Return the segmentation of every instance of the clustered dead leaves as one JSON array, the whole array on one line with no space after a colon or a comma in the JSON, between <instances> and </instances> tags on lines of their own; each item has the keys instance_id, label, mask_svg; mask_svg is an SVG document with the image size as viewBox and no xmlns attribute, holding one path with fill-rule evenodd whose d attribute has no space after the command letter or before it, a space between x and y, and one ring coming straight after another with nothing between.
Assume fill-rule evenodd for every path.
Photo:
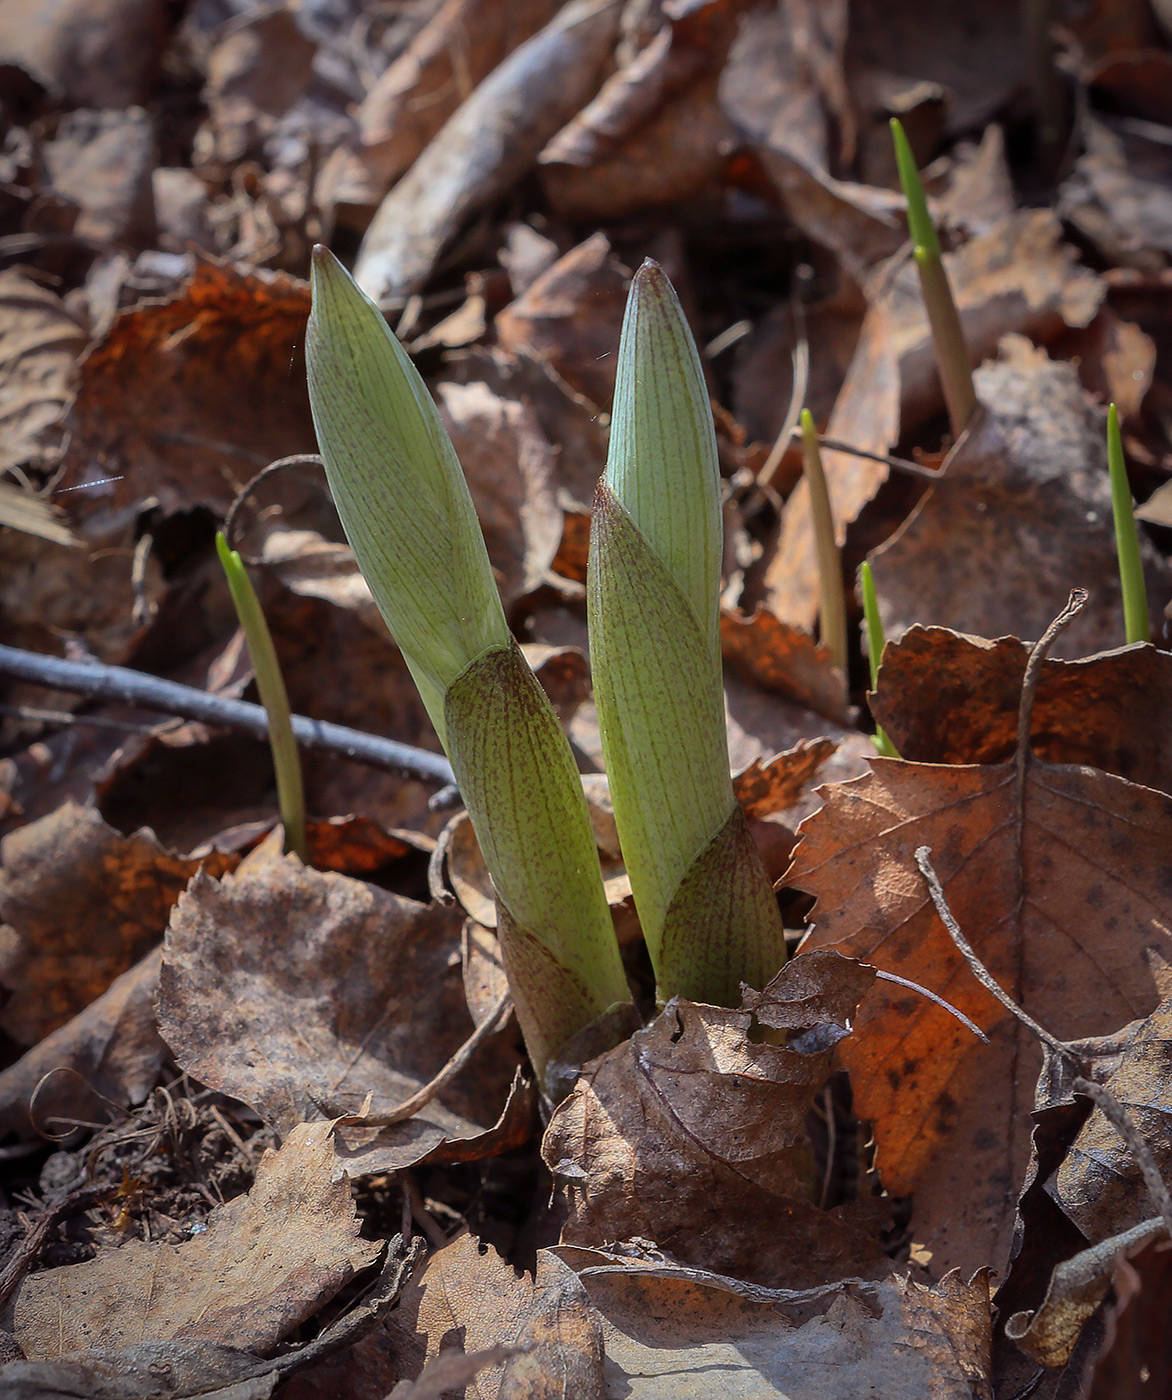
<instances>
[{"instance_id":1,"label":"clustered dead leaves","mask_svg":"<svg viewBox=\"0 0 1172 1400\"><path fill-rule=\"evenodd\" d=\"M1169 1393L1168 1113L1172 1112L1172 673L1162 620L1153 643L1124 647L1103 445L1103 403L1117 403L1140 511L1153 616L1168 603L1172 396L1172 60L1166 7L1137 0L1052 5L1052 61L1032 70L1017 0L945 9L922 0L419 0L314 6L231 0L0 0L0 643L135 668L234 698L252 677L210 541L229 510L272 626L295 711L435 749L438 742L340 532L314 452L302 357L310 245L324 239L351 260L429 381L465 466L508 614L576 746L615 922L646 1023L614 1050L568 1067L562 1103L540 1104L509 1012L492 891L469 822L425 784L330 755L305 755L312 866L281 856L269 756L254 739L24 682L6 683L0 774L0 1163L0 1390L15 1397L594 1397L1143 1396ZM652 254L677 284L705 355L727 488L723 610L727 727L737 789L801 950L775 980L730 1009L674 1002L657 1014L607 795L585 651L584 586L591 496L604 462L616 343L631 271ZM805 361L847 577L869 556L891 645L865 707L861 653L844 676L817 640L818 578L800 453L777 437ZM922 164L975 370L980 416L951 444L885 127L899 115ZM1027 680L1032 645L1079 586L1092 596ZM924 847L972 956L949 934L916 860ZM1041 1039L977 978L974 959L1051 1037ZM1064 146L1042 139L1036 104L1057 98ZM872 761L871 716L903 757Z\"/></svg>"}]
</instances>

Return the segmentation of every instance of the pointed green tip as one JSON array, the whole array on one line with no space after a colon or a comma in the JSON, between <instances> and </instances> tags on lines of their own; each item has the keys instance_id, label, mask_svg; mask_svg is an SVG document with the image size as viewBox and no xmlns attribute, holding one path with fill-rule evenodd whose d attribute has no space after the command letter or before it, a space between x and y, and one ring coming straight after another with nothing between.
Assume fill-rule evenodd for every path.
<instances>
[{"instance_id":1,"label":"pointed green tip","mask_svg":"<svg viewBox=\"0 0 1172 1400\"><path fill-rule=\"evenodd\" d=\"M800 413L799 420L804 442L808 445L818 445L817 428L811 412L808 408L803 408Z\"/></svg>"},{"instance_id":2,"label":"pointed green tip","mask_svg":"<svg viewBox=\"0 0 1172 1400\"><path fill-rule=\"evenodd\" d=\"M923 186L912 150L900 121L891 117L890 123L900 181L907 204L907 216L910 236L917 250L923 248L931 257L940 258L941 249L935 226L930 215Z\"/></svg>"},{"instance_id":3,"label":"pointed green tip","mask_svg":"<svg viewBox=\"0 0 1172 1400\"><path fill-rule=\"evenodd\" d=\"M225 572L230 574L234 566L240 565L241 557L238 552L231 550L223 531L216 531L216 546L218 555Z\"/></svg>"}]
</instances>

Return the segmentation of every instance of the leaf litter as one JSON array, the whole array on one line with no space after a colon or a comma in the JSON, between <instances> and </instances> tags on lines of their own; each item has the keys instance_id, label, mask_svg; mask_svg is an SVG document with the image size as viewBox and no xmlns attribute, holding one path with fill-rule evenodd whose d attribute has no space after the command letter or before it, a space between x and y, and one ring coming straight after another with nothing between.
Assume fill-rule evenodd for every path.
<instances>
[{"instance_id":1,"label":"leaf litter","mask_svg":"<svg viewBox=\"0 0 1172 1400\"><path fill-rule=\"evenodd\" d=\"M1017 4L995 3L975 18L929 6L659 0L229 7L0 4L5 122L0 156L1 642L122 665L240 696L250 679L210 541L233 510L298 711L432 748L437 742L310 465L253 481L268 462L314 451L301 357L311 243L331 240L389 312L457 437L512 628L539 666L584 770L613 916L645 1024L626 1042L567 1070L567 1098L541 1106L510 1018L490 884L450 793L346 760L307 755L313 867L280 856L268 755L255 741L25 682L7 683L0 773L5 1057L0 1064L0 1276L12 1299L0 1339L5 1394L311 1396L770 1395L1142 1395L1166 1377L1167 978L1169 947L1165 481L1170 469L1167 36L1146 4L1069 6L1052 33L1066 163L1040 140ZM608 804L582 625L589 504L605 459L614 352L630 270L651 254L670 270L702 347L727 489L722 631L729 743L738 792L799 953L769 988L746 989L741 1007L656 1006ZM806 355L847 580L869 556L890 641L870 697L858 646L844 675L821 645L807 492L783 440L798 351ZM886 130L903 119L942 232L984 412L951 444ZM1102 405L1118 404L1144 538L1152 640L1123 643L1102 447ZM988 991L945 928L915 860L924 846L975 960L1066 1049L1047 1045ZM1030 681L1030 650L1074 586L1092 600ZM871 721L881 723L903 758L872 762Z\"/></svg>"}]
</instances>

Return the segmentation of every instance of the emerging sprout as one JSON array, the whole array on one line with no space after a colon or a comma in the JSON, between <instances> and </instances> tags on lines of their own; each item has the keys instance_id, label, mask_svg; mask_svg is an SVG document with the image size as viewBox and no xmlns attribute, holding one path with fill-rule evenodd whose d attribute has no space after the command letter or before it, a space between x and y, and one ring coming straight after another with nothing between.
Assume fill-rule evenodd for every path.
<instances>
[{"instance_id":1,"label":"emerging sprout","mask_svg":"<svg viewBox=\"0 0 1172 1400\"><path fill-rule=\"evenodd\" d=\"M271 634L257 596L239 553L230 549L223 533L217 531L216 546L250 655L260 699L266 713L278 792L278 804L284 831L284 851L294 853L304 862L308 862L304 792L301 764L292 726L289 700Z\"/></svg>"},{"instance_id":2,"label":"emerging sprout","mask_svg":"<svg viewBox=\"0 0 1172 1400\"><path fill-rule=\"evenodd\" d=\"M647 261L634 278L621 336L607 469L596 493L587 589L591 655L599 722L618 834L662 999L677 995L723 1004L738 1003L741 981L764 987L785 960L784 932L771 886L731 784L724 717L718 605L722 548L720 489L713 419L698 355L671 285L657 265Z\"/></svg>"},{"instance_id":3,"label":"emerging sprout","mask_svg":"<svg viewBox=\"0 0 1172 1400\"><path fill-rule=\"evenodd\" d=\"M629 998L581 783L556 713L508 631L470 493L450 439L423 382L377 309L332 255L319 246L313 260L313 308L306 337L310 398L320 449L346 535L448 753L496 890L502 951L522 1032L539 1073L577 1031Z\"/></svg>"},{"instance_id":4,"label":"emerging sprout","mask_svg":"<svg viewBox=\"0 0 1172 1400\"><path fill-rule=\"evenodd\" d=\"M845 672L847 667L846 614L840 555L836 540L833 513L821 457L816 425L808 409L803 409L800 417L803 447L804 474L807 480L820 583L820 627L822 643L828 648L835 665Z\"/></svg>"},{"instance_id":5,"label":"emerging sprout","mask_svg":"<svg viewBox=\"0 0 1172 1400\"><path fill-rule=\"evenodd\" d=\"M1107 432L1107 450L1119 571L1124 610L1126 643L1151 641L1149 615L1138 533L1129 481L1127 475L1116 406L1112 403L1108 409Z\"/></svg>"},{"instance_id":6,"label":"emerging sprout","mask_svg":"<svg viewBox=\"0 0 1172 1400\"><path fill-rule=\"evenodd\" d=\"M940 242L929 212L925 195L912 151L900 122L894 118L890 122L901 184L907 203L907 218L933 341L936 359L953 435L957 437L968 425L977 407L969 356L956 306L942 259Z\"/></svg>"},{"instance_id":7,"label":"emerging sprout","mask_svg":"<svg viewBox=\"0 0 1172 1400\"><path fill-rule=\"evenodd\" d=\"M868 654L871 688L876 689L882 655L885 644L884 630L879 611L876 591L869 561L864 560L860 568L860 580ZM877 726L873 741L876 751L883 757L899 758L899 753L881 726Z\"/></svg>"}]
</instances>

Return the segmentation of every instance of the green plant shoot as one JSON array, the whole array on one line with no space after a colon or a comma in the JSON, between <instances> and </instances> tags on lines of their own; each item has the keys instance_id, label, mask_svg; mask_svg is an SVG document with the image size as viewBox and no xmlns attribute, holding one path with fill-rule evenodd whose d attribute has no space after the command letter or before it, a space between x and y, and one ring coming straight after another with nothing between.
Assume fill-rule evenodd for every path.
<instances>
[{"instance_id":1,"label":"green plant shoot","mask_svg":"<svg viewBox=\"0 0 1172 1400\"><path fill-rule=\"evenodd\" d=\"M474 507L458 458L425 385L378 310L329 251L318 246L313 256L313 305L306 339L311 406L321 453L341 520L360 567L409 668L451 762L496 890L502 951L521 1029L539 1074L577 1032L629 998L580 777L554 709L509 633Z\"/></svg>"},{"instance_id":2,"label":"green plant shoot","mask_svg":"<svg viewBox=\"0 0 1172 1400\"><path fill-rule=\"evenodd\" d=\"M885 639L870 562L865 560L860 567L860 588L863 604L871 686L872 690L876 688ZM899 752L881 726L877 726L873 741L876 751L883 757L899 758Z\"/></svg>"},{"instance_id":3,"label":"green plant shoot","mask_svg":"<svg viewBox=\"0 0 1172 1400\"><path fill-rule=\"evenodd\" d=\"M1126 469L1116 406L1112 403L1108 408L1107 431L1107 451L1119 572L1124 610L1126 643L1149 642L1151 638L1149 614L1138 532L1131 491Z\"/></svg>"},{"instance_id":4,"label":"green plant shoot","mask_svg":"<svg viewBox=\"0 0 1172 1400\"><path fill-rule=\"evenodd\" d=\"M260 699L266 713L278 795L278 804L284 831L284 848L307 863L308 856L303 779L299 754L292 727L290 705L271 634L258 598L239 553L230 549L222 532L216 532L216 546L252 662Z\"/></svg>"},{"instance_id":5,"label":"green plant shoot","mask_svg":"<svg viewBox=\"0 0 1172 1400\"><path fill-rule=\"evenodd\" d=\"M933 341L936 360L954 439L967 427L977 408L969 356L958 312L943 262L940 244L909 142L898 119L892 118L890 122L900 180L907 203L908 225Z\"/></svg>"},{"instance_id":6,"label":"green plant shoot","mask_svg":"<svg viewBox=\"0 0 1172 1400\"><path fill-rule=\"evenodd\" d=\"M591 658L599 723L619 838L662 999L677 995L720 1004L738 1004L741 981L764 987L785 960L784 931L768 877L730 780L723 700L718 603L723 539L719 473L712 413L697 352L674 291L658 265L647 261L634 277L622 330L607 468L595 498L587 589Z\"/></svg>"},{"instance_id":7,"label":"green plant shoot","mask_svg":"<svg viewBox=\"0 0 1172 1400\"><path fill-rule=\"evenodd\" d=\"M822 643L827 647L836 666L845 672L847 668L846 613L840 554L836 540L833 513L821 457L816 425L809 409L803 409L800 416L803 450L804 472L808 487L820 585L820 626Z\"/></svg>"}]
</instances>

